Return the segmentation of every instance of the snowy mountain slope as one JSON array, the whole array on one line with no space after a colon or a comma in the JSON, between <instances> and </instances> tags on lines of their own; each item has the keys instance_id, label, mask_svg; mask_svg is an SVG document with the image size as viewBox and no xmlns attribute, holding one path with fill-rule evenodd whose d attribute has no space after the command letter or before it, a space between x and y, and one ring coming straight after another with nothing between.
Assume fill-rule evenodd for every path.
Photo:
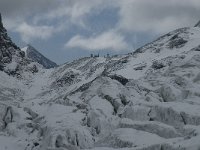
<instances>
[{"instance_id":1,"label":"snowy mountain slope","mask_svg":"<svg viewBox=\"0 0 200 150\"><path fill-rule=\"evenodd\" d=\"M148 44L132 53L132 55L128 55L127 57L123 58L118 62L117 61L116 66L112 67L110 71L117 74L125 76L128 78L133 79L137 79L143 76L148 69L151 68L155 69L155 67L157 68L161 67L165 67L168 64L159 64L159 61L168 57L173 56L181 55L191 50L191 49L199 46L199 39L200 29L199 27L196 27L192 28L184 28L176 30L167 34L166 35L159 38L157 40L152 43ZM126 71L123 71L123 67L124 69ZM129 71L128 73L126 72ZM124 72L125 74L122 73Z\"/></svg>"},{"instance_id":2,"label":"snowy mountain slope","mask_svg":"<svg viewBox=\"0 0 200 150\"><path fill-rule=\"evenodd\" d=\"M27 46L21 49L21 50L25 52L25 56L30 59L34 61L39 63L40 64L45 68L47 69L57 67L57 64L54 62L53 62L44 56L36 50L33 46L29 45L27 45Z\"/></svg>"},{"instance_id":3,"label":"snowy mountain slope","mask_svg":"<svg viewBox=\"0 0 200 150\"><path fill-rule=\"evenodd\" d=\"M110 150L118 149L129 150L198 150L200 146L199 142L200 138L200 94L199 90L200 86L200 48L199 44L200 36L200 27L192 27L190 28L184 28L173 31L161 37L130 54L110 58L92 57L83 58L52 69L43 69L38 63L34 62L25 63L20 71L20 78L15 75L10 75L4 70L0 72L0 145L1 149L38 150L75 150L79 149ZM27 71L32 64L37 65L37 71ZM4 66L11 68L10 63L3 62ZM12 61L18 65L19 61ZM15 53L10 56L14 57Z\"/></svg>"}]
</instances>

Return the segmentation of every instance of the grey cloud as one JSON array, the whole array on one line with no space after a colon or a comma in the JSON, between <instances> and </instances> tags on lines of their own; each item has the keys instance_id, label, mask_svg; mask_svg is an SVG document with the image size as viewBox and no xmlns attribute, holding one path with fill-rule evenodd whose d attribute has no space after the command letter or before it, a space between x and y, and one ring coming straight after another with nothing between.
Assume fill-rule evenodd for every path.
<instances>
[{"instance_id":1,"label":"grey cloud","mask_svg":"<svg viewBox=\"0 0 200 150\"><path fill-rule=\"evenodd\" d=\"M172 28L176 24L172 22L177 21L177 26L181 26L182 22L186 26L198 21L200 12L200 0L138 0L0 0L0 10L4 17L9 19L18 18L24 18L29 16L33 16L39 20L49 18L63 17L64 15L68 15L72 20L77 22L86 14L95 13L97 9L105 8L111 6L120 8L119 15L121 18L119 24L123 29L141 30L141 28L147 28L147 30L151 29L154 25L156 29L159 25L166 28L161 22L165 23L167 22L171 23Z\"/></svg>"},{"instance_id":2,"label":"grey cloud","mask_svg":"<svg viewBox=\"0 0 200 150\"><path fill-rule=\"evenodd\" d=\"M121 19L118 26L122 29L124 30L133 31L148 31L152 30L152 32L165 32L179 27L190 26L194 24L200 19L200 1L196 0L167 0L169 1L161 0L125 0L118 2L121 7L119 14Z\"/></svg>"},{"instance_id":3,"label":"grey cloud","mask_svg":"<svg viewBox=\"0 0 200 150\"><path fill-rule=\"evenodd\" d=\"M38 13L40 13L49 9L51 9L59 5L62 0L28 0L1 0L0 3L0 9L2 14L7 17L11 17L19 15L23 16L32 15Z\"/></svg>"},{"instance_id":4,"label":"grey cloud","mask_svg":"<svg viewBox=\"0 0 200 150\"><path fill-rule=\"evenodd\" d=\"M97 10L103 10L103 9L113 5L112 0L55 0L19 0L15 1L11 0L0 0L0 8L1 12L5 18L4 23L7 29L11 30L11 31L19 33L23 41L29 41L34 38L44 39L48 38L53 35L51 33L59 32L66 29L68 23L79 25L81 28L85 28L84 21L84 17L93 13L97 12ZM48 36L42 36L40 32L35 32L35 28L39 30L44 29L48 29L48 30L44 30L44 34ZM49 28L51 32L48 34ZM51 23L48 24L49 19ZM65 23L65 25L61 24Z\"/></svg>"}]
</instances>

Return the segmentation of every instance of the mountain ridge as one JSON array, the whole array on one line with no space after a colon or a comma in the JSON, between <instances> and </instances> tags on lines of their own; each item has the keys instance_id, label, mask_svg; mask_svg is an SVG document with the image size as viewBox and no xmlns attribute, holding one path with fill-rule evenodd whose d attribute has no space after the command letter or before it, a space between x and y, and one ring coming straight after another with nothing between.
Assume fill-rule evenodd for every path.
<instances>
[{"instance_id":1,"label":"mountain ridge","mask_svg":"<svg viewBox=\"0 0 200 150\"><path fill-rule=\"evenodd\" d=\"M58 66L56 63L47 58L43 55L37 50L32 46L29 44L27 46L21 49L21 50L25 52L26 57L34 61L39 63L40 64L45 68L48 69L53 68Z\"/></svg>"},{"instance_id":2,"label":"mountain ridge","mask_svg":"<svg viewBox=\"0 0 200 150\"><path fill-rule=\"evenodd\" d=\"M200 19L195 25L194 27L200 27Z\"/></svg>"}]
</instances>

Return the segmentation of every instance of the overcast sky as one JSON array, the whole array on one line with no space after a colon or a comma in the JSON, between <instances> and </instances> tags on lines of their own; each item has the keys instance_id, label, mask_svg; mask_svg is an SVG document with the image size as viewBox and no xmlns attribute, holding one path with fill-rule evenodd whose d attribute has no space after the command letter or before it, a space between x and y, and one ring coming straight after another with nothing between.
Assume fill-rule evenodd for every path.
<instances>
[{"instance_id":1,"label":"overcast sky","mask_svg":"<svg viewBox=\"0 0 200 150\"><path fill-rule=\"evenodd\" d=\"M106 53L115 54L121 54L129 52L148 42L150 42L159 36L177 28L188 26L192 26L200 20L200 0L0 0L0 10L2 14L4 25L7 29L13 41L21 47L30 44L40 51L46 56L59 64L84 56L88 56L92 53L100 53L100 55L105 55Z\"/></svg>"}]
</instances>

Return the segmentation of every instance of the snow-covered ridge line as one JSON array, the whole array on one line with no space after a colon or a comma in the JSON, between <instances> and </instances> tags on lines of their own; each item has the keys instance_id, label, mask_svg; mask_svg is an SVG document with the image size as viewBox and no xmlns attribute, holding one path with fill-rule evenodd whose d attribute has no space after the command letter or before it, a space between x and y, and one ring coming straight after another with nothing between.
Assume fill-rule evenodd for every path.
<instances>
[{"instance_id":1,"label":"snow-covered ridge line","mask_svg":"<svg viewBox=\"0 0 200 150\"><path fill-rule=\"evenodd\" d=\"M30 45L28 45L20 50L24 51L27 58L32 60L32 61L36 62L40 64L45 68L48 69L53 68L58 66L56 63L50 60L44 56L39 52L32 46Z\"/></svg>"}]
</instances>

